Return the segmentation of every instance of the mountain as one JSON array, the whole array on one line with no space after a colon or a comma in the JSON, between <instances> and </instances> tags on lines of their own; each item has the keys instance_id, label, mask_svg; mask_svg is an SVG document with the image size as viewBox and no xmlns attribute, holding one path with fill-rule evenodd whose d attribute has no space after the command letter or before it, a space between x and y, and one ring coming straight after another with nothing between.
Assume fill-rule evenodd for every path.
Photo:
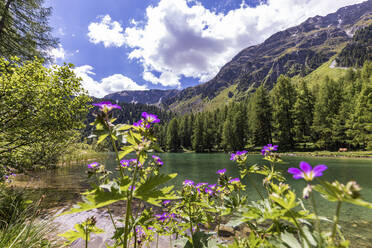
<instances>
[{"instance_id":1,"label":"mountain","mask_svg":"<svg viewBox=\"0 0 372 248\"><path fill-rule=\"evenodd\" d=\"M194 87L187 88L179 92L174 97L167 97L163 99L164 106L181 113L201 110L223 105L229 102L240 99L263 83L269 88L273 87L279 75L285 74L291 77L297 75L304 76L310 73L339 53L345 46L353 41L353 36L357 30L372 25L372 0L361 3L341 8L336 12L323 17L317 16L308 19L300 25L276 33L260 44L246 48L236 55L231 61L226 64L212 80Z\"/></svg>"},{"instance_id":2,"label":"mountain","mask_svg":"<svg viewBox=\"0 0 372 248\"><path fill-rule=\"evenodd\" d=\"M179 90L171 89L173 90L164 90L153 89L149 90L145 90L123 91L110 94L107 95L102 98L107 99L116 100L120 102L133 103L149 104L156 105L160 105L163 101L163 100L167 98L167 99L175 96L179 93Z\"/></svg>"}]
</instances>

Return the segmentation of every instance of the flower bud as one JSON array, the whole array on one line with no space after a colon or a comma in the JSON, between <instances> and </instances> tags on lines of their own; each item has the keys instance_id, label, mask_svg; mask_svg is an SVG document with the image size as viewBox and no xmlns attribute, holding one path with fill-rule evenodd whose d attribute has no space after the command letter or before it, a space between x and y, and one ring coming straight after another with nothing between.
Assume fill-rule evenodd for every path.
<instances>
[{"instance_id":1,"label":"flower bud","mask_svg":"<svg viewBox=\"0 0 372 248\"><path fill-rule=\"evenodd\" d=\"M303 197L304 199L308 199L310 195L310 194L312 191L312 187L309 183L303 190Z\"/></svg>"}]
</instances>

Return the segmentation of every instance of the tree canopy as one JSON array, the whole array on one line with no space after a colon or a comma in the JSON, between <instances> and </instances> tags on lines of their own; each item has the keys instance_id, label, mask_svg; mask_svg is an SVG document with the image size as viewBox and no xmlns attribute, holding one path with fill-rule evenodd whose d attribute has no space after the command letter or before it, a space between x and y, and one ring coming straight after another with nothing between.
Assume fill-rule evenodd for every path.
<instances>
[{"instance_id":1,"label":"tree canopy","mask_svg":"<svg viewBox=\"0 0 372 248\"><path fill-rule=\"evenodd\" d=\"M38 59L31 61L19 62L18 58L12 58L12 62L0 57L0 164L7 166L21 168L29 168L35 165L53 165L61 154L74 139L78 137L78 130L84 127L83 121L86 117L89 107L90 98L86 94L81 85L80 79L77 78L71 69L73 65L55 66L51 68L47 68L42 65L43 61Z\"/></svg>"},{"instance_id":2,"label":"tree canopy","mask_svg":"<svg viewBox=\"0 0 372 248\"><path fill-rule=\"evenodd\" d=\"M17 56L23 59L30 60L34 57L44 58L45 59L50 60L49 50L57 45L57 40L51 36L51 28L48 24L48 18L51 14L51 8L47 8L43 7L44 0L5 0L0 2L0 55L8 59L9 60L13 56Z\"/></svg>"}]
</instances>

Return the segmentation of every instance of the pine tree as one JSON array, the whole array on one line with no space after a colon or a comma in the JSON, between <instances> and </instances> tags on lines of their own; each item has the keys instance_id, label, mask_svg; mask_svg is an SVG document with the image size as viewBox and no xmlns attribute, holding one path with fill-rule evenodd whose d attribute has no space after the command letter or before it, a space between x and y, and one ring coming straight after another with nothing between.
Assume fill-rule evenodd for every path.
<instances>
[{"instance_id":1,"label":"pine tree","mask_svg":"<svg viewBox=\"0 0 372 248\"><path fill-rule=\"evenodd\" d=\"M332 121L336 118L339 113L340 107L343 101L342 93L342 85L340 81L335 81L327 78L323 84L321 89L318 94L315 106L314 107L314 117L312 129L314 133L314 138L318 147L324 149L331 149L336 148L336 144L332 141Z\"/></svg>"},{"instance_id":2,"label":"pine tree","mask_svg":"<svg viewBox=\"0 0 372 248\"><path fill-rule=\"evenodd\" d=\"M195 118L193 128L192 143L192 147L194 151L198 152L202 152L203 150L203 121L200 114L199 114L195 116Z\"/></svg>"},{"instance_id":3,"label":"pine tree","mask_svg":"<svg viewBox=\"0 0 372 248\"><path fill-rule=\"evenodd\" d=\"M294 145L294 110L293 108L296 101L296 93L294 88L291 83L289 78L285 76L281 75L278 80L272 92L274 122L274 124L276 137L278 141L280 146L285 149L292 148Z\"/></svg>"},{"instance_id":4,"label":"pine tree","mask_svg":"<svg viewBox=\"0 0 372 248\"><path fill-rule=\"evenodd\" d=\"M232 125L231 127L233 136L231 141L232 143L231 145L234 151L241 150L243 150L245 145L245 133L247 128L246 127L245 113L244 109L242 109L238 110L233 114Z\"/></svg>"},{"instance_id":5,"label":"pine tree","mask_svg":"<svg viewBox=\"0 0 372 248\"><path fill-rule=\"evenodd\" d=\"M50 59L48 52L50 48L56 47L57 43L57 40L51 36L51 28L48 24L48 19L51 14L51 8L44 8L44 0L5 0L0 2L0 55L8 59L12 56L17 56L23 59L32 59L36 56L41 58Z\"/></svg>"},{"instance_id":6,"label":"pine tree","mask_svg":"<svg viewBox=\"0 0 372 248\"><path fill-rule=\"evenodd\" d=\"M231 145L233 142L233 133L231 127L231 123L230 118L226 118L226 119L223 125L222 136L221 147L226 151L232 150L233 149Z\"/></svg>"},{"instance_id":7,"label":"pine tree","mask_svg":"<svg viewBox=\"0 0 372 248\"><path fill-rule=\"evenodd\" d=\"M261 86L257 88L256 92L253 94L252 103L251 110L252 108L252 117L251 126L253 138L253 141L256 146L261 146L272 142L272 136L271 138L272 130L272 108L270 104L269 96L267 91L262 84Z\"/></svg>"},{"instance_id":8,"label":"pine tree","mask_svg":"<svg viewBox=\"0 0 372 248\"><path fill-rule=\"evenodd\" d=\"M300 81L297 92L297 97L296 101L294 105L294 131L296 139L301 142L305 142L305 143L310 141L311 132L311 128L313 120L314 108L314 102L315 100L313 95L308 88L306 81Z\"/></svg>"},{"instance_id":9,"label":"pine tree","mask_svg":"<svg viewBox=\"0 0 372 248\"><path fill-rule=\"evenodd\" d=\"M170 122L167 129L166 142L167 150L171 151L172 152L178 151L180 147L179 146L178 127L178 125L177 118L173 118Z\"/></svg>"}]
</instances>

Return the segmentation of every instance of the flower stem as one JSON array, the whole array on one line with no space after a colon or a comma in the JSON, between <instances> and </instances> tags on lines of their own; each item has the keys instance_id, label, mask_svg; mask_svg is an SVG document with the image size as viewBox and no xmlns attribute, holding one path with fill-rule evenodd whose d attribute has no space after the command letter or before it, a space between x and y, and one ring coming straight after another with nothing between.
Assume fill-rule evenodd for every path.
<instances>
[{"instance_id":1,"label":"flower stem","mask_svg":"<svg viewBox=\"0 0 372 248\"><path fill-rule=\"evenodd\" d=\"M311 201L313 209L316 219L316 229L320 237L321 237L321 233L319 217L317 211L315 200L314 194L310 194ZM322 245L322 238L320 238L320 245Z\"/></svg>"},{"instance_id":2,"label":"flower stem","mask_svg":"<svg viewBox=\"0 0 372 248\"><path fill-rule=\"evenodd\" d=\"M85 248L88 248L88 236L89 238L88 229L88 225L89 224L85 223L85 233L86 235L85 240L86 238L85 243Z\"/></svg>"},{"instance_id":3,"label":"flower stem","mask_svg":"<svg viewBox=\"0 0 372 248\"><path fill-rule=\"evenodd\" d=\"M301 226L300 226L292 212L292 210L289 210L289 213L294 222L296 226L299 230L301 235L305 240L307 243L310 248L311 246L311 245L309 241L305 235L303 230Z\"/></svg>"},{"instance_id":4,"label":"flower stem","mask_svg":"<svg viewBox=\"0 0 372 248\"><path fill-rule=\"evenodd\" d=\"M247 181L250 182L257 192L262 200L264 200L264 198L260 191L259 190L257 186L254 182L254 180L250 180L248 175L247 177Z\"/></svg>"},{"instance_id":5,"label":"flower stem","mask_svg":"<svg viewBox=\"0 0 372 248\"><path fill-rule=\"evenodd\" d=\"M192 219L191 215L192 217L191 210L191 203L189 203L189 215L190 227L191 241L193 248L194 246L194 237L193 228Z\"/></svg>"},{"instance_id":6,"label":"flower stem","mask_svg":"<svg viewBox=\"0 0 372 248\"><path fill-rule=\"evenodd\" d=\"M131 184L131 186L127 201L126 208L125 226L124 229L124 242L123 247L126 248L127 248L127 244L129 232L128 227L129 229L129 218L131 214L131 206L133 194L134 186L136 178L136 176L138 168L138 163L135 167L135 168Z\"/></svg>"},{"instance_id":7,"label":"flower stem","mask_svg":"<svg viewBox=\"0 0 372 248\"><path fill-rule=\"evenodd\" d=\"M107 207L108 211L111 221L113 224L115 231L117 231L117 227L112 215L111 211L109 206ZM120 241L123 243L124 242L121 236L120 238Z\"/></svg>"},{"instance_id":8,"label":"flower stem","mask_svg":"<svg viewBox=\"0 0 372 248\"><path fill-rule=\"evenodd\" d=\"M332 233L332 240L334 244L335 242L335 236L338 223L339 219L340 210L342 202L340 201L339 200L337 206L336 210L336 214L334 220L333 230Z\"/></svg>"}]
</instances>

